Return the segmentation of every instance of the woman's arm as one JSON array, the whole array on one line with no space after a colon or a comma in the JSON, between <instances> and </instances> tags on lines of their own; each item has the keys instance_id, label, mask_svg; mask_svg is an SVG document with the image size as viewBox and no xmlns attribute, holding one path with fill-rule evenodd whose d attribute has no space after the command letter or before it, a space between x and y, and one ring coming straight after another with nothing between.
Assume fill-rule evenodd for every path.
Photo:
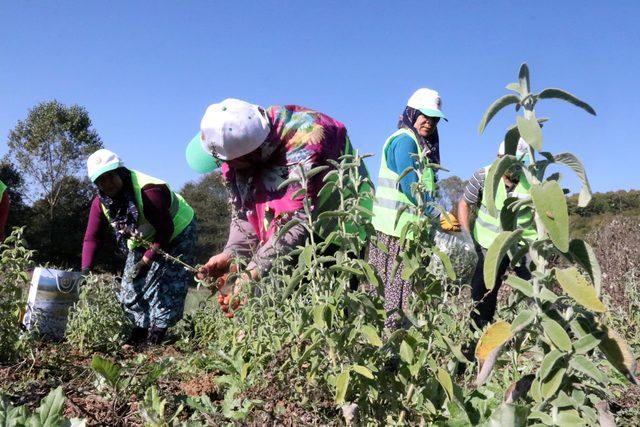
<instances>
[{"instance_id":1,"label":"woman's arm","mask_svg":"<svg viewBox=\"0 0 640 427\"><path fill-rule=\"evenodd\" d=\"M482 200L482 190L484 185L485 175L484 169L476 171L465 187L463 195L458 204L458 218L461 225L466 231L471 232L472 226L471 222L472 212L475 208Z\"/></svg>"},{"instance_id":2,"label":"woman's arm","mask_svg":"<svg viewBox=\"0 0 640 427\"><path fill-rule=\"evenodd\" d=\"M300 245L303 245L308 235L307 230L302 224L306 221L306 214L302 213L298 213L292 216L291 220L296 219L300 219L300 224L295 225L286 232L283 236L279 237L279 231L277 231L261 246L258 249L248 265L247 270L252 273L253 278L261 276L271 269L276 258L287 254ZM279 225L283 226L287 223Z\"/></svg>"},{"instance_id":3,"label":"woman's arm","mask_svg":"<svg viewBox=\"0 0 640 427\"><path fill-rule=\"evenodd\" d=\"M149 223L154 227L155 231L154 241L151 247L145 252L144 257L149 261L153 261L156 255L155 250L159 248L164 249L168 246L174 231L173 220L170 212L171 200L171 194L167 186L163 185L154 185L143 188L142 197L144 214Z\"/></svg>"},{"instance_id":4,"label":"woman's arm","mask_svg":"<svg viewBox=\"0 0 640 427\"><path fill-rule=\"evenodd\" d=\"M100 243L101 242L100 233L102 226L106 224L106 219L103 214L100 204L99 198L95 197L92 202L89 215L88 222L83 241L81 268L83 270L88 270L92 268L97 250Z\"/></svg>"},{"instance_id":5,"label":"woman's arm","mask_svg":"<svg viewBox=\"0 0 640 427\"><path fill-rule=\"evenodd\" d=\"M400 175L409 167L419 170L419 165L416 157L418 153L417 147L415 141L407 135L398 135L389 145L387 149L387 167L396 173ZM419 177L415 171L411 171L400 180L399 184L399 188L402 193L409 198L412 203L417 204L416 200L411 190L411 186L419 181ZM425 203L433 200L433 196L429 194L425 194Z\"/></svg>"}]
</instances>

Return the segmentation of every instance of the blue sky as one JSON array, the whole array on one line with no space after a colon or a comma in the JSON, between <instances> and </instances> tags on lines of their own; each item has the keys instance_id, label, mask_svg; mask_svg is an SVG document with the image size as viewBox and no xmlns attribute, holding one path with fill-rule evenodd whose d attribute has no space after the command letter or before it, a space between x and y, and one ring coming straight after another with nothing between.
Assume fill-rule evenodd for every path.
<instances>
[{"instance_id":1,"label":"blue sky","mask_svg":"<svg viewBox=\"0 0 640 427\"><path fill-rule=\"evenodd\" d=\"M561 101L540 102L537 115L552 118L544 128L545 149L553 152L572 151L584 160L594 191L639 188L638 171L640 122L638 78L640 67L639 1L467 1L463 2L405 1L242 1L226 2L164 1L56 2L17 1L0 3L0 155L6 153L6 135L34 104L51 99L86 107L106 147L118 152L129 166L166 180L177 187L197 177L184 160L184 147L197 130L206 105L231 96L263 105L296 103L322 111L346 123L354 145L364 152L378 153L414 89L425 86L439 90L449 122L440 123L442 164L463 179L491 161L506 128L516 120L512 109L497 116L482 137L477 134L478 123L489 103L506 92L504 85L516 80L519 64L525 60L530 65L534 92L550 86L566 89L592 105L598 113L597 118ZM369 164L373 173L377 173L379 154ZM576 179L565 179L565 184L577 191Z\"/></svg>"}]
</instances>

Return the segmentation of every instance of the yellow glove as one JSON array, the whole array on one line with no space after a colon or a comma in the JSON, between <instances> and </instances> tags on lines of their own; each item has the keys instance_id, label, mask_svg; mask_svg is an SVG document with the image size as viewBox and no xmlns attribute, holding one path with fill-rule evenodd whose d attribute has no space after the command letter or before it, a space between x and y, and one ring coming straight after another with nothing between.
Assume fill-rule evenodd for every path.
<instances>
[{"instance_id":1,"label":"yellow glove","mask_svg":"<svg viewBox=\"0 0 640 427\"><path fill-rule=\"evenodd\" d=\"M441 214L440 221L440 226L443 231L448 231L459 232L461 228L460 229L460 224L457 218L453 214L449 213Z\"/></svg>"}]
</instances>

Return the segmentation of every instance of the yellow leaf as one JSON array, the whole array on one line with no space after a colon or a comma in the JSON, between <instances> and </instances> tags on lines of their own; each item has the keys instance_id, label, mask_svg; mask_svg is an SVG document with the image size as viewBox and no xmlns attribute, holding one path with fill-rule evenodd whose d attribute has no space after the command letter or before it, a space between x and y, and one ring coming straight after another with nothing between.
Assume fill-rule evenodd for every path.
<instances>
[{"instance_id":1,"label":"yellow leaf","mask_svg":"<svg viewBox=\"0 0 640 427\"><path fill-rule=\"evenodd\" d=\"M478 361L482 364L491 352L505 343L511 338L511 325L505 321L500 321L489 326L480 339L476 347L475 354Z\"/></svg>"},{"instance_id":2,"label":"yellow leaf","mask_svg":"<svg viewBox=\"0 0 640 427\"><path fill-rule=\"evenodd\" d=\"M565 269L557 269L555 275L557 280L564 292L581 305L590 310L601 313L608 311L604 305L599 299L595 288L591 286L575 267Z\"/></svg>"}]
</instances>

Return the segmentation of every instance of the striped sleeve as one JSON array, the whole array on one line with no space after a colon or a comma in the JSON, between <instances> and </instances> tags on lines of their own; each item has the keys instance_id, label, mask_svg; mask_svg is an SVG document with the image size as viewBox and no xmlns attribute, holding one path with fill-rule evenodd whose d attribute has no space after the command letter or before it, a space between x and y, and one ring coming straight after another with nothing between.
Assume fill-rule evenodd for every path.
<instances>
[{"instance_id":1,"label":"striped sleeve","mask_svg":"<svg viewBox=\"0 0 640 427\"><path fill-rule=\"evenodd\" d=\"M485 172L484 168L475 172L473 176L469 180L464 190L464 198L468 205L477 205L482 199L482 190L484 185L485 177Z\"/></svg>"}]
</instances>

